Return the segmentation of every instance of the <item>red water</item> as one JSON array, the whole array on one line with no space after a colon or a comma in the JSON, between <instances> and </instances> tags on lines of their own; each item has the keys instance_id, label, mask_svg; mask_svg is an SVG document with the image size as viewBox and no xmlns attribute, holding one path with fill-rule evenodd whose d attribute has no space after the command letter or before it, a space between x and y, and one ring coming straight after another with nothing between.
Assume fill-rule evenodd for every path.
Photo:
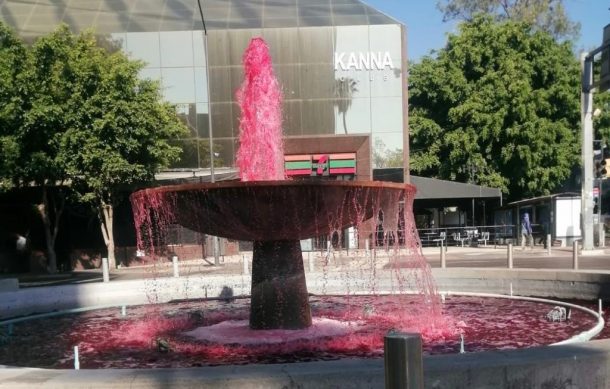
<instances>
[{"instance_id":1,"label":"red water","mask_svg":"<svg viewBox=\"0 0 610 389\"><path fill-rule=\"evenodd\" d=\"M406 331L423 330L424 352L428 354L457 353L460 348L460 334L464 335L466 352L496 349L514 349L549 344L566 339L593 326L595 320L587 314L574 310L570 321L563 322L547 322L546 315L553 307L546 304L504 299L465 297L448 297L442 307L443 315L454 323L455 334L435 329L433 323L421 329L421 322L400 313L409 310L413 301L400 301L400 308L394 298L386 297L373 304L375 297L351 297L348 305L343 297L311 297L314 318L333 321L352 328L348 335L319 336L303 330L301 337L291 330L291 338L278 343L271 338L243 344L227 339L220 343L196 340L185 333L206 326L212 326L223 322L247 319L249 300L239 299L231 302L211 301L197 301L138 307L127 307L127 317L122 317L119 309L103 310L15 324L13 333L0 350L0 364L52 368L71 368L73 364L73 345L79 346L81 368L144 368L209 366L231 364L298 362L347 358L380 358L383 354L383 336L391 329ZM167 352L160 350L159 343L169 346ZM283 337L281 330L276 336ZM225 336L231 336L230 330Z\"/></svg>"},{"instance_id":2,"label":"red water","mask_svg":"<svg viewBox=\"0 0 610 389\"><path fill-rule=\"evenodd\" d=\"M284 169L284 155L282 137L282 116L281 111L282 93L274 72L268 46L262 38L253 38L243 56L244 80L236 94L236 98L241 110L239 142L240 146L236 155L236 164L242 181L273 180L281 180L285 178Z\"/></svg>"}]
</instances>

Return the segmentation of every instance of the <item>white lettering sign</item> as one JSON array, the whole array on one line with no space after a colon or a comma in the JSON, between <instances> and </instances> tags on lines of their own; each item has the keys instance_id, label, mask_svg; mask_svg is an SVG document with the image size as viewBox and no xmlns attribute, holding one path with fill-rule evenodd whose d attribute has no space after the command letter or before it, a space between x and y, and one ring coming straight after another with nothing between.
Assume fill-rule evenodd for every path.
<instances>
[{"instance_id":1,"label":"white lettering sign","mask_svg":"<svg viewBox=\"0 0 610 389\"><path fill-rule=\"evenodd\" d=\"M339 53L334 53L334 66L335 70L347 70L351 69L362 70L382 70L386 68L394 69L394 65L389 52L358 52L360 53L352 52L341 52Z\"/></svg>"}]
</instances>

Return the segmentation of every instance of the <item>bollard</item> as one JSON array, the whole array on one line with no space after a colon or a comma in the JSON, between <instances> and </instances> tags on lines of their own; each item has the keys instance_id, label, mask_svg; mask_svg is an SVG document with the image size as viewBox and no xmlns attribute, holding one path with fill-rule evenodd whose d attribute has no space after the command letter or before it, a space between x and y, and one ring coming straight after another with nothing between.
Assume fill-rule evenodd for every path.
<instances>
[{"instance_id":1,"label":"bollard","mask_svg":"<svg viewBox=\"0 0 610 389\"><path fill-rule=\"evenodd\" d=\"M126 315L126 307L124 304L121 308L121 316L125 317Z\"/></svg>"},{"instance_id":2,"label":"bollard","mask_svg":"<svg viewBox=\"0 0 610 389\"><path fill-rule=\"evenodd\" d=\"M173 276L174 278L178 278L179 276L178 257L174 255L172 258L173 270Z\"/></svg>"},{"instance_id":3,"label":"bollard","mask_svg":"<svg viewBox=\"0 0 610 389\"><path fill-rule=\"evenodd\" d=\"M464 354L465 353L464 340L464 335L462 334L460 334L460 354Z\"/></svg>"},{"instance_id":4,"label":"bollard","mask_svg":"<svg viewBox=\"0 0 610 389\"><path fill-rule=\"evenodd\" d=\"M446 268L446 258L444 246L443 242L441 240L440 249L440 254L441 268Z\"/></svg>"},{"instance_id":5,"label":"bollard","mask_svg":"<svg viewBox=\"0 0 610 389\"><path fill-rule=\"evenodd\" d=\"M385 389L424 389L423 369L422 342L420 333L411 333L389 332L384 339Z\"/></svg>"},{"instance_id":6,"label":"bollard","mask_svg":"<svg viewBox=\"0 0 610 389\"><path fill-rule=\"evenodd\" d=\"M369 255L370 253L370 243L369 239L366 239L365 242L365 251L366 255Z\"/></svg>"},{"instance_id":7,"label":"bollard","mask_svg":"<svg viewBox=\"0 0 610 389\"><path fill-rule=\"evenodd\" d=\"M108 259L106 258L102 258L102 264L103 278L103 282L109 282L109 268Z\"/></svg>"},{"instance_id":8,"label":"bollard","mask_svg":"<svg viewBox=\"0 0 610 389\"><path fill-rule=\"evenodd\" d=\"M507 248L507 252L508 268L511 269L513 268L513 245L512 243L508 243Z\"/></svg>"},{"instance_id":9,"label":"bollard","mask_svg":"<svg viewBox=\"0 0 610 389\"><path fill-rule=\"evenodd\" d=\"M600 316L603 314L602 305L602 299L598 299L598 312Z\"/></svg>"},{"instance_id":10,"label":"bollard","mask_svg":"<svg viewBox=\"0 0 610 389\"><path fill-rule=\"evenodd\" d=\"M573 241L573 254L572 252L573 268L575 270L577 270L579 266L578 261L578 241Z\"/></svg>"},{"instance_id":11,"label":"bollard","mask_svg":"<svg viewBox=\"0 0 610 389\"><path fill-rule=\"evenodd\" d=\"M79 370L80 368L79 355L78 346L74 346L74 368L75 370Z\"/></svg>"},{"instance_id":12,"label":"bollard","mask_svg":"<svg viewBox=\"0 0 610 389\"><path fill-rule=\"evenodd\" d=\"M247 274L249 273L248 262L248 261L245 255L243 257L242 255L243 263L243 274Z\"/></svg>"},{"instance_id":13,"label":"bollard","mask_svg":"<svg viewBox=\"0 0 610 389\"><path fill-rule=\"evenodd\" d=\"M511 281L510 286L510 296L513 296L513 285Z\"/></svg>"},{"instance_id":14,"label":"bollard","mask_svg":"<svg viewBox=\"0 0 610 389\"><path fill-rule=\"evenodd\" d=\"M546 238L547 254L548 255L550 256L551 254L551 249L552 243L551 238L551 234L547 234Z\"/></svg>"}]
</instances>

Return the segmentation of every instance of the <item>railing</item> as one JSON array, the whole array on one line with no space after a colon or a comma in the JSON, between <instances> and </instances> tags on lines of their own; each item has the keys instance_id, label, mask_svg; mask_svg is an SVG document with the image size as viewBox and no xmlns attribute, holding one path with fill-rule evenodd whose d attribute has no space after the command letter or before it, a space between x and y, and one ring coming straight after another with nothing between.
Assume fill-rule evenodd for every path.
<instances>
[{"instance_id":1,"label":"railing","mask_svg":"<svg viewBox=\"0 0 610 389\"><path fill-rule=\"evenodd\" d=\"M516 231L516 226L512 225L484 225L482 226L442 227L436 228L417 229L423 247L438 246L442 245L457 246L492 245L514 243L517 236Z\"/></svg>"}]
</instances>

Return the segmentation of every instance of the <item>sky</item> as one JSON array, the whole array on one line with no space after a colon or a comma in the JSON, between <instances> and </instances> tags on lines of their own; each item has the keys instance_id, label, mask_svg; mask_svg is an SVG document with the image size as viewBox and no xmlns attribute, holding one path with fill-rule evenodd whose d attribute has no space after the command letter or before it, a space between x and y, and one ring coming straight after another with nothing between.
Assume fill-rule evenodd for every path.
<instances>
[{"instance_id":1,"label":"sky","mask_svg":"<svg viewBox=\"0 0 610 389\"><path fill-rule=\"evenodd\" d=\"M364 2L407 25L408 56L411 61L417 61L432 50L436 50L444 47L447 33L455 32L456 26L455 22L443 23L441 12L436 8L437 0L364 0ZM581 25L580 37L575 45L575 54L585 50L587 51L601 46L602 42L603 27L610 23L610 0L564 0L568 14L572 21L578 21Z\"/></svg>"}]
</instances>

